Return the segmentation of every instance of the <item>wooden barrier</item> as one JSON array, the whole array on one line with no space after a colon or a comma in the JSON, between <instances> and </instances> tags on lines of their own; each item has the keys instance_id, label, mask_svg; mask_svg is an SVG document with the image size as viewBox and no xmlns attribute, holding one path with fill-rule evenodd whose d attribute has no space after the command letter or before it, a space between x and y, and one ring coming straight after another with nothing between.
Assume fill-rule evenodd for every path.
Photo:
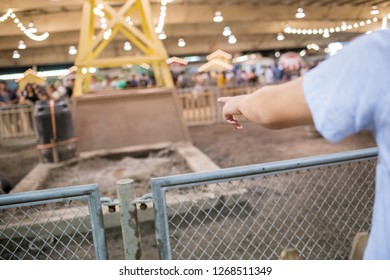
<instances>
[{"instance_id":1,"label":"wooden barrier","mask_svg":"<svg viewBox=\"0 0 390 280\"><path fill-rule=\"evenodd\" d=\"M164 88L150 88L146 89L141 89L117 91L103 93L86 94L73 99L73 116L76 130L76 134L79 140L78 145L79 152L84 152L103 149L112 149L136 145L152 144L162 142L186 142L190 141L190 135L183 119L181 109L175 94L172 89Z\"/></svg>"},{"instance_id":2,"label":"wooden barrier","mask_svg":"<svg viewBox=\"0 0 390 280\"><path fill-rule=\"evenodd\" d=\"M21 105L4 106L0 107L0 140L2 143L7 142L18 141L24 140L30 142L35 141L36 137L35 127L34 110L34 105L25 104Z\"/></svg>"},{"instance_id":3,"label":"wooden barrier","mask_svg":"<svg viewBox=\"0 0 390 280\"><path fill-rule=\"evenodd\" d=\"M221 111L222 113L222 105L217 102L218 97L243 95L253 93L259 87L241 87L233 88L229 87L225 88L211 87L197 88L190 88L180 89L176 91L179 102L183 112L183 118L188 126L199 125L216 124L222 122Z\"/></svg>"}]
</instances>

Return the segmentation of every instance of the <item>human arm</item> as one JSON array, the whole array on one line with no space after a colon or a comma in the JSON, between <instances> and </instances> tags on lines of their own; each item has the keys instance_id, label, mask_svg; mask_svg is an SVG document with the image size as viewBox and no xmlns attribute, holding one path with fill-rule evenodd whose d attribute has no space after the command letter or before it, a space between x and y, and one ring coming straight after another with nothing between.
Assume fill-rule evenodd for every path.
<instances>
[{"instance_id":1,"label":"human arm","mask_svg":"<svg viewBox=\"0 0 390 280\"><path fill-rule=\"evenodd\" d=\"M278 85L267 86L263 87L251 94L233 97L221 97L217 101L225 103L223 109L223 118L236 129L241 129L242 125L237 120L235 116L242 115L249 120L258 124L266 128L275 129L280 129L300 125L313 124L312 115L305 99L302 87L303 78L299 78L289 82Z\"/></svg>"}]
</instances>

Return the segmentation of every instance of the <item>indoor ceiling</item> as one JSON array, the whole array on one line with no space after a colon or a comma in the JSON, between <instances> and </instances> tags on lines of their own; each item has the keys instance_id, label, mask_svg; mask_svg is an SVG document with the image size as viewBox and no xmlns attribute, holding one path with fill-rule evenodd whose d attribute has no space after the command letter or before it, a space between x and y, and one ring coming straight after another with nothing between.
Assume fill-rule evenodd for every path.
<instances>
[{"instance_id":1,"label":"indoor ceiling","mask_svg":"<svg viewBox=\"0 0 390 280\"><path fill-rule=\"evenodd\" d=\"M360 34L370 30L380 29L382 17L390 14L390 0L383 1L361 0L338 0L334 1L324 0L317 1L312 0L295 1L291 0L229 0L225 1L219 0L212 1L198 0L175 0L167 5L167 13L164 30L168 37L163 42L169 55L208 54L218 49L237 54L244 51L301 48L312 42L322 46L335 41L348 41ZM83 0L0 0L0 18L11 7L18 18L26 25L32 20L38 30L38 34L49 32L50 36L45 41L34 41L26 37L11 19L0 23L0 67L28 66L33 65L74 63L75 56L68 53L69 46L73 45L78 46ZM330 38L325 38L320 34L313 35L284 34L285 39L280 42L276 38L278 33L283 31L286 25L299 29L320 29L338 27L344 21L350 24L365 22L374 18L370 13L373 4L379 8L378 22L330 34ZM110 45L105 52L105 56L118 56L124 54L123 45L126 38L118 36ZM151 0L153 20L157 25L161 4L160 0ZM229 44L227 38L221 35L225 26L229 26L238 41L234 44ZM13 51L17 49L20 39L26 43L27 49L19 50L21 56L18 60L12 58ZM224 21L219 23L212 22L215 11L221 11ZM298 5L304 8L306 16L300 19L295 17ZM179 38L185 39L187 46L180 48L177 44ZM136 17L132 19L136 26L139 22Z\"/></svg>"}]
</instances>

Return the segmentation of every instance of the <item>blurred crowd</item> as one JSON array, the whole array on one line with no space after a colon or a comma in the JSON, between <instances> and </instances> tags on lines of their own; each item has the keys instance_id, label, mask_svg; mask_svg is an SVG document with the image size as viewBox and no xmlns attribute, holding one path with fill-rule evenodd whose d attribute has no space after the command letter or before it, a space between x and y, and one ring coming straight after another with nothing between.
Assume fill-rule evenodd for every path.
<instances>
[{"instance_id":1,"label":"blurred crowd","mask_svg":"<svg viewBox=\"0 0 390 280\"><path fill-rule=\"evenodd\" d=\"M40 85L36 83L28 83L22 88L18 88L15 90L10 90L7 86L7 82L2 80L0 82L0 106L3 106L19 104L34 104L38 101L43 101L64 99L68 98L72 96L73 88L73 84L70 84L65 87L59 79L52 84L44 85ZM70 82L73 83L73 81Z\"/></svg>"}]
</instances>

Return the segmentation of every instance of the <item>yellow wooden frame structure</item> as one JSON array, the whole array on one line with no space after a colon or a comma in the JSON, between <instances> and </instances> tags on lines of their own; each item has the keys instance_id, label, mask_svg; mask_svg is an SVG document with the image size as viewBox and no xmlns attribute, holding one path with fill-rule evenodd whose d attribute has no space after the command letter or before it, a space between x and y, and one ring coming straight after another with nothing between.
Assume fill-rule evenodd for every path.
<instances>
[{"instance_id":1,"label":"yellow wooden frame structure","mask_svg":"<svg viewBox=\"0 0 390 280\"><path fill-rule=\"evenodd\" d=\"M155 33L154 28L149 0L84 0L78 50L78 54L75 63L77 67L77 73L75 82L74 95L78 96L89 91L91 75L89 71L84 74L82 69L93 67L97 68L102 67L109 68L118 67L130 64L139 64L146 63L151 64L158 87L174 87L173 80L166 61L168 57L164 46ZM112 40L119 31L144 54L137 56L127 56L103 58L98 57L106 47ZM97 4L104 5L103 9L107 20L107 28L100 30L95 34L95 23L96 17L93 11ZM132 15L138 12L141 23L140 28L128 23L125 18ZM108 40L104 40L104 31L112 29L112 34ZM123 4L119 9L115 9L111 4Z\"/></svg>"}]
</instances>

